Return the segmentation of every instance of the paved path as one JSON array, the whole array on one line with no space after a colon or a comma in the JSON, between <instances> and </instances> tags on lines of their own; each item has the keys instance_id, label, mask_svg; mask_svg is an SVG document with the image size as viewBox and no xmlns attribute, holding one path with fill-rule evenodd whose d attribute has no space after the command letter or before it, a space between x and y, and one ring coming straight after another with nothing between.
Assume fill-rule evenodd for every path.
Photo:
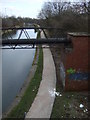
<instances>
[{"instance_id":1,"label":"paved path","mask_svg":"<svg viewBox=\"0 0 90 120\"><path fill-rule=\"evenodd\" d=\"M50 49L43 49L43 55L44 59L43 64L43 68L42 81L41 81L39 89L36 97L29 111L26 115L26 118L50 118L50 117L52 110L53 105L55 97L54 90L55 92L56 84L56 75L54 62L52 56Z\"/></svg>"}]
</instances>

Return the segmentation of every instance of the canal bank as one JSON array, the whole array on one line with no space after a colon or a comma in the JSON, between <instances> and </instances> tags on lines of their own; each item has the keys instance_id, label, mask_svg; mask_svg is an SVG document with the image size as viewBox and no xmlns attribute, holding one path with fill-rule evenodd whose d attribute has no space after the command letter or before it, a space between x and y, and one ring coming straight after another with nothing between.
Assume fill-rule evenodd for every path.
<instances>
[{"instance_id":1,"label":"canal bank","mask_svg":"<svg viewBox=\"0 0 90 120\"><path fill-rule=\"evenodd\" d=\"M43 56L42 49L41 49L37 51L37 55L35 57L33 65L31 71L30 69L30 74L27 79L27 80L23 86L21 92L20 90L19 97L18 95L12 105L12 107L7 114L4 114L3 118L22 118L24 117L24 113L28 111L37 93L39 86L42 76L42 72L43 64L42 65L43 61Z\"/></svg>"},{"instance_id":2,"label":"canal bank","mask_svg":"<svg viewBox=\"0 0 90 120\"><path fill-rule=\"evenodd\" d=\"M19 92L21 88L29 73L30 69L32 66L33 61L35 53L35 49L19 49L21 50L17 49L3 49L2 52L2 112L4 113L8 108L11 104L16 96ZM36 38L36 33L35 35L34 30L28 30L28 32L32 38ZM20 30L19 29L15 35L12 35L13 40L14 39L18 38L19 34L20 34ZM25 38L24 32L21 37L21 39Z\"/></svg>"},{"instance_id":3,"label":"canal bank","mask_svg":"<svg viewBox=\"0 0 90 120\"><path fill-rule=\"evenodd\" d=\"M38 59L39 55L39 49L36 49L35 55L34 58L32 65L32 67L31 67L28 75L21 88L19 92L16 96L14 100L10 106L8 107L7 111L3 113L3 117L5 117L5 118L9 115L7 114L11 114L10 113L15 107L16 106L18 105L27 88L29 85L29 83L34 76L37 66Z\"/></svg>"},{"instance_id":4,"label":"canal bank","mask_svg":"<svg viewBox=\"0 0 90 120\"><path fill-rule=\"evenodd\" d=\"M25 117L25 113L28 113L28 112L30 107L32 110L32 111L31 115L34 117L32 118L38 118L36 117L43 118L50 118L51 113L55 97L55 94L52 94L55 92L56 82L56 78L55 67L52 57L52 55L49 49L43 49L43 51L42 53L42 49L40 49L38 62L37 64L37 68L34 76L30 82L29 85L24 94L21 98L22 98L19 103L19 104L15 106L11 112L9 113L7 117L10 118L21 118ZM35 100L36 102L36 107L35 106L33 110L32 108L33 104L35 105ZM31 116L28 116L29 115L30 115L29 113L26 118L30 118ZM42 102L40 102L40 104L37 103L42 100ZM44 64L43 61L43 57L44 59ZM38 98L37 100L37 96L39 96ZM44 99L47 98L47 100ZM39 104L41 106L38 106ZM43 55L44 52L44 57ZM42 72L43 69L43 74ZM36 64L35 62L34 64ZM38 90L38 94L37 92ZM34 110L36 109L36 111ZM37 107L37 110L36 108ZM34 112L34 115L33 113ZM35 113L36 112L36 115Z\"/></svg>"}]
</instances>

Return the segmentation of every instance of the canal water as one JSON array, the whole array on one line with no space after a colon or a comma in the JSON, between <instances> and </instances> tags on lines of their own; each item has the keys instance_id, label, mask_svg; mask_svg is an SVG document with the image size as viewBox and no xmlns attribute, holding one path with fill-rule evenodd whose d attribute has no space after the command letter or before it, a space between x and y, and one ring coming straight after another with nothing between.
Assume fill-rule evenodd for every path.
<instances>
[{"instance_id":1,"label":"canal water","mask_svg":"<svg viewBox=\"0 0 90 120\"><path fill-rule=\"evenodd\" d=\"M14 49L16 50L10 49L3 49L2 52L2 111L5 112L11 104L21 88L23 84L29 73L30 69L31 68L35 53L35 49ZM34 30L28 30L28 34L29 33L31 38L36 38L36 33L35 35ZM16 38L19 36L20 30L18 30L16 34L11 37ZM21 37L21 38L25 38L24 32Z\"/></svg>"}]
</instances>

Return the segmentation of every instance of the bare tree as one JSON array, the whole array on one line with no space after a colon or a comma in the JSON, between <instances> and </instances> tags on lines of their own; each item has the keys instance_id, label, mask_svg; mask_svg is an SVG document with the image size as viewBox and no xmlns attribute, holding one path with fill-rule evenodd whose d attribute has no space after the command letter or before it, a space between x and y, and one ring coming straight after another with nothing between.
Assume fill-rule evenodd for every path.
<instances>
[{"instance_id":1,"label":"bare tree","mask_svg":"<svg viewBox=\"0 0 90 120\"><path fill-rule=\"evenodd\" d=\"M44 21L46 25L46 26L59 27L63 28L69 31L87 31L88 27L88 18L87 14L89 11L90 1L89 3L81 2L69 3L71 2L62 2L62 0L56 0L53 2L49 2L45 3L40 13L39 12L39 17L40 19L44 19Z\"/></svg>"}]
</instances>

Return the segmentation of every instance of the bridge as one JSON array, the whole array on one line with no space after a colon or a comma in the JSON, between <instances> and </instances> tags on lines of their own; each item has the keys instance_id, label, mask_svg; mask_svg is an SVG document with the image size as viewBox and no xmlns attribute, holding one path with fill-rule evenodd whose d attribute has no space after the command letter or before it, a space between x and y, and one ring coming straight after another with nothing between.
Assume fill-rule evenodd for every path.
<instances>
[{"instance_id":1,"label":"bridge","mask_svg":"<svg viewBox=\"0 0 90 120\"><path fill-rule=\"evenodd\" d=\"M67 44L71 43L71 40L66 37L66 34L63 29L59 28L45 27L22 27L18 28L14 27L15 28L4 28L0 29L3 32L2 37L2 41L0 41L0 46L1 46L0 48L5 49L31 49L37 47L36 45L44 45L49 44L47 45L54 44ZM38 36L42 30L43 34L44 32L45 38L40 38L40 37L33 39L35 38L31 38L29 32L28 34L28 30L32 30L31 29L35 30L36 33L37 31ZM10 33L11 30L11 32L16 31L18 31L16 30L20 30L20 31L19 35L17 39L13 39L13 38ZM47 32L47 31L51 31L49 32L53 31L53 35L50 37L48 37ZM24 33L26 38L27 39L21 39L22 33Z\"/></svg>"}]
</instances>

